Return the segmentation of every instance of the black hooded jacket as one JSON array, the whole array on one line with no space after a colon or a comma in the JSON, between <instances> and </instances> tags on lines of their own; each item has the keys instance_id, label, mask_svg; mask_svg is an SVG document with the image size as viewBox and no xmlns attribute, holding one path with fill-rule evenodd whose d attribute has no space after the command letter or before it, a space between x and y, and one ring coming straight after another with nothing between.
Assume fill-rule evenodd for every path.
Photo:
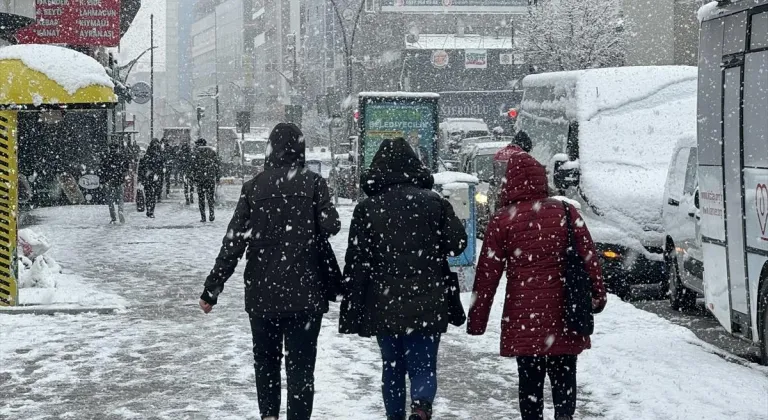
<instances>
[{"instance_id":1,"label":"black hooded jacket","mask_svg":"<svg viewBox=\"0 0 768 420\"><path fill-rule=\"evenodd\" d=\"M434 181L413 150L403 139L384 140L370 167L361 177L361 187L368 196L356 206L350 231L345 270L345 297L340 318L340 332L345 333L357 333L363 336L387 335L418 331L428 333L441 333L446 331L449 318L450 303L447 298L448 290L444 270L447 256L462 253L467 244L467 236L462 223L456 216L451 205L431 189Z\"/></svg>"},{"instance_id":2,"label":"black hooded jacket","mask_svg":"<svg viewBox=\"0 0 768 420\"><path fill-rule=\"evenodd\" d=\"M99 172L102 184L110 186L118 186L123 184L126 176L129 171L129 160L125 153L120 151L111 149L108 153L106 157L102 160Z\"/></svg>"},{"instance_id":3,"label":"black hooded jacket","mask_svg":"<svg viewBox=\"0 0 768 420\"><path fill-rule=\"evenodd\" d=\"M210 304L214 304L225 283L233 273L240 258L246 252L245 287L245 308L252 316L269 317L281 317L304 313L323 313L328 311L328 301L321 268L321 242L340 231L339 215L330 200L327 184L321 176L304 168L305 146L301 132L294 124L278 124L270 135L270 146L265 171L244 184L239 202L229 226L214 268L205 282L205 290L201 298Z\"/></svg>"},{"instance_id":4,"label":"black hooded jacket","mask_svg":"<svg viewBox=\"0 0 768 420\"><path fill-rule=\"evenodd\" d=\"M164 163L162 154L162 150L159 140L153 139L150 144L145 155L141 159L139 165L138 178L139 182L145 185L150 182L156 182L163 179L164 169Z\"/></svg>"}]
</instances>

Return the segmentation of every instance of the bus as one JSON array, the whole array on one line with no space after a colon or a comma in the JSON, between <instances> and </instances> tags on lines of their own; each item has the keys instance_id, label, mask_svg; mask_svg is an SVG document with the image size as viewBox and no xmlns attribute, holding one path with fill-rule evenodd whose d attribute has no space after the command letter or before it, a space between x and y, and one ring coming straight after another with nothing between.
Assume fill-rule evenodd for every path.
<instances>
[{"instance_id":1,"label":"bus","mask_svg":"<svg viewBox=\"0 0 768 420\"><path fill-rule=\"evenodd\" d=\"M713 2L704 6L698 14L701 22L700 37L698 96L698 171L705 300L706 306L728 332L760 344L763 364L768 363L768 0Z\"/></svg>"}]
</instances>

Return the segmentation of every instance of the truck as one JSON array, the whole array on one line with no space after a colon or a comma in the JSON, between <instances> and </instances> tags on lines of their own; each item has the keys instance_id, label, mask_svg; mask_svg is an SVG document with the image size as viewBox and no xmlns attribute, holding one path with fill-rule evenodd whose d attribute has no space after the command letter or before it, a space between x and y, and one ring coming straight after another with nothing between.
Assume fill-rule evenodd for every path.
<instances>
[{"instance_id":1,"label":"truck","mask_svg":"<svg viewBox=\"0 0 768 420\"><path fill-rule=\"evenodd\" d=\"M700 28L697 135L699 195L705 306L728 332L759 344L763 363L768 365L768 108L766 104L768 91L768 0L711 2L699 10Z\"/></svg>"},{"instance_id":2,"label":"truck","mask_svg":"<svg viewBox=\"0 0 768 420\"><path fill-rule=\"evenodd\" d=\"M697 68L688 66L649 66L595 69L530 75L523 79L524 96L517 119L518 128L530 136L533 146L531 154L547 168L550 189L556 194L577 201L580 205L597 247L608 290L625 299L631 298L634 288L664 290L667 279L664 262L664 232L662 220L662 201L669 164L677 139L696 132L696 93Z\"/></svg>"}]
</instances>

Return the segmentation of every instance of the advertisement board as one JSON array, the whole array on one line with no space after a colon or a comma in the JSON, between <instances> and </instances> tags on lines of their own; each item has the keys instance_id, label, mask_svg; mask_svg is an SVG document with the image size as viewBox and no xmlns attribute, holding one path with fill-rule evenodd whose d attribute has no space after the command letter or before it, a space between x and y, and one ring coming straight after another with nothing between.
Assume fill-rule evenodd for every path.
<instances>
[{"instance_id":1,"label":"advertisement board","mask_svg":"<svg viewBox=\"0 0 768 420\"><path fill-rule=\"evenodd\" d=\"M529 4L529 0L381 0L382 11L387 12L401 12L412 13L435 12L453 12L457 13L466 12L512 12L521 13L525 11Z\"/></svg>"},{"instance_id":2,"label":"advertisement board","mask_svg":"<svg viewBox=\"0 0 768 420\"><path fill-rule=\"evenodd\" d=\"M437 171L437 147L438 117L438 95L427 97L393 96L365 96L361 94L360 105L360 116L362 124L359 157L360 167L364 170L368 168L383 140L401 137L408 141L427 167L434 171Z\"/></svg>"},{"instance_id":3,"label":"advertisement board","mask_svg":"<svg viewBox=\"0 0 768 420\"><path fill-rule=\"evenodd\" d=\"M26 44L65 44L81 46L96 46L115 47L119 46L120 36L120 0L51 0L49 1L36 1L35 10L36 23L17 32L16 37L19 43Z\"/></svg>"},{"instance_id":4,"label":"advertisement board","mask_svg":"<svg viewBox=\"0 0 768 420\"><path fill-rule=\"evenodd\" d=\"M470 69L485 69L488 67L487 54L487 50L486 50L469 49L465 51L465 68Z\"/></svg>"}]
</instances>

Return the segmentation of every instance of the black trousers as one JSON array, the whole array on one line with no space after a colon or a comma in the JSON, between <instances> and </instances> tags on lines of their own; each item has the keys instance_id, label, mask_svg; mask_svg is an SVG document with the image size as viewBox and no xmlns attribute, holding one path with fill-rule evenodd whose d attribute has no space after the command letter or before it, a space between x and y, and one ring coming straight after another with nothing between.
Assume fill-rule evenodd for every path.
<instances>
[{"instance_id":1,"label":"black trousers","mask_svg":"<svg viewBox=\"0 0 768 420\"><path fill-rule=\"evenodd\" d=\"M202 219L205 219L206 215L206 202L207 200L211 219L215 214L214 207L215 199L214 197L216 185L214 181L204 181L197 184L198 191L199 207Z\"/></svg>"},{"instance_id":2,"label":"black trousers","mask_svg":"<svg viewBox=\"0 0 768 420\"><path fill-rule=\"evenodd\" d=\"M150 180L144 184L144 189L146 212L147 216L154 216L155 208L157 200L157 193L158 183L152 180Z\"/></svg>"},{"instance_id":3,"label":"black trousers","mask_svg":"<svg viewBox=\"0 0 768 420\"><path fill-rule=\"evenodd\" d=\"M254 364L259 408L262 418L279 416L281 400L281 359L283 355L283 342L285 343L286 357L287 389L288 398L287 407L287 420L310 420L313 408L314 390L314 374L317 351L317 341L321 325L322 315L304 315L286 318L258 318L251 315L250 319L253 337Z\"/></svg>"},{"instance_id":4,"label":"black trousers","mask_svg":"<svg viewBox=\"0 0 768 420\"><path fill-rule=\"evenodd\" d=\"M577 392L576 379L577 355L563 355L561 356L543 356L537 357L531 356L517 357L519 380L519 401L522 420L543 420L543 413L544 405L543 396L545 377L549 376L552 389L555 411L555 417L558 419L562 418L571 419L575 412Z\"/></svg>"}]
</instances>

